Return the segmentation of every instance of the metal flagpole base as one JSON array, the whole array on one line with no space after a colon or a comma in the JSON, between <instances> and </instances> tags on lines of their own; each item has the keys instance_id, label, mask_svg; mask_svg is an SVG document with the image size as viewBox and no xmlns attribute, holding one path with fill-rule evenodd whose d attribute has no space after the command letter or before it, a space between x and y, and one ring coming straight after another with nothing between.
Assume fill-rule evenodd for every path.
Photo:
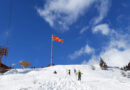
<instances>
[{"instance_id":1,"label":"metal flagpole base","mask_svg":"<svg viewBox=\"0 0 130 90\"><path fill-rule=\"evenodd\" d=\"M49 64L48 67L54 66L56 64Z\"/></svg>"}]
</instances>

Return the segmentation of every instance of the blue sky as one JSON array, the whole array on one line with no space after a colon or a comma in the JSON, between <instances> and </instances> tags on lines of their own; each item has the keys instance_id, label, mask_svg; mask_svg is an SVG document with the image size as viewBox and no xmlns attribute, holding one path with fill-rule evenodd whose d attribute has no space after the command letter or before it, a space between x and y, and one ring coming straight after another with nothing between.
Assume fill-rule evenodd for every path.
<instances>
[{"instance_id":1,"label":"blue sky","mask_svg":"<svg viewBox=\"0 0 130 90\"><path fill-rule=\"evenodd\" d=\"M51 50L51 35L54 34L62 39L64 39L64 43L54 42L54 50L53 54L54 60L54 64L61 65L76 64L89 63L91 64L98 60L101 56L109 65L114 66L123 66L130 62L130 22L130 0L13 0L13 7L11 27L8 31L9 15L9 10L10 0L1 0L0 3L0 46L9 46L9 53L7 58L3 57L3 63L4 63L10 66L14 63L16 64L20 61L26 60L27 61L32 62L32 66L40 67L41 66L46 66L50 64ZM7 33L9 33L9 44L6 43L7 39ZM20 67L18 64L16 67Z\"/></svg>"}]
</instances>

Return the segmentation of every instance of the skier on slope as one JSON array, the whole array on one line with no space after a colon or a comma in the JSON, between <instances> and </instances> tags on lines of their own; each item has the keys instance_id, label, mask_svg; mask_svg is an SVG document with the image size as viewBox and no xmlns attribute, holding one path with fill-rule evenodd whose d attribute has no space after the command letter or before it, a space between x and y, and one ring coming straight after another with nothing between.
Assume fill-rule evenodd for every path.
<instances>
[{"instance_id":1,"label":"skier on slope","mask_svg":"<svg viewBox=\"0 0 130 90\"><path fill-rule=\"evenodd\" d=\"M80 70L77 72L78 78L78 80L81 80L81 74L82 74Z\"/></svg>"},{"instance_id":2,"label":"skier on slope","mask_svg":"<svg viewBox=\"0 0 130 90\"><path fill-rule=\"evenodd\" d=\"M74 73L76 74L76 69L74 69Z\"/></svg>"},{"instance_id":3,"label":"skier on slope","mask_svg":"<svg viewBox=\"0 0 130 90\"><path fill-rule=\"evenodd\" d=\"M69 68L68 73L70 76L70 72L71 72Z\"/></svg>"},{"instance_id":4,"label":"skier on slope","mask_svg":"<svg viewBox=\"0 0 130 90\"><path fill-rule=\"evenodd\" d=\"M54 70L54 74L57 74L56 70L55 72Z\"/></svg>"}]
</instances>

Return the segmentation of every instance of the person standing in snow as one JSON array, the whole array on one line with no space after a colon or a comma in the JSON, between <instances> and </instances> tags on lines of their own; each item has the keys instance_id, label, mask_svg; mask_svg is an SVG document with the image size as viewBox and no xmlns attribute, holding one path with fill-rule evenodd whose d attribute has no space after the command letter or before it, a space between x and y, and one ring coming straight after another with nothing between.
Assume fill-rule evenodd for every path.
<instances>
[{"instance_id":1,"label":"person standing in snow","mask_svg":"<svg viewBox=\"0 0 130 90\"><path fill-rule=\"evenodd\" d=\"M54 74L57 74L56 70L55 72L54 70Z\"/></svg>"},{"instance_id":2,"label":"person standing in snow","mask_svg":"<svg viewBox=\"0 0 130 90\"><path fill-rule=\"evenodd\" d=\"M81 74L82 74L80 70L77 72L78 78L78 80L81 80Z\"/></svg>"},{"instance_id":3,"label":"person standing in snow","mask_svg":"<svg viewBox=\"0 0 130 90\"><path fill-rule=\"evenodd\" d=\"M76 74L76 69L74 69L74 73Z\"/></svg>"},{"instance_id":4,"label":"person standing in snow","mask_svg":"<svg viewBox=\"0 0 130 90\"><path fill-rule=\"evenodd\" d=\"M69 68L68 73L70 76L70 72L71 72Z\"/></svg>"}]
</instances>

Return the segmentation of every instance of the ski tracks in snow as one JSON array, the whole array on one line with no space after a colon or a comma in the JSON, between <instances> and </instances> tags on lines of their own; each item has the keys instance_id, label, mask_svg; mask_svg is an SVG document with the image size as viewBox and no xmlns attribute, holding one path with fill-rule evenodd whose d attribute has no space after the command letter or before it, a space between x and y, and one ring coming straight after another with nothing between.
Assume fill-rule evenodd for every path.
<instances>
[{"instance_id":1,"label":"ski tracks in snow","mask_svg":"<svg viewBox=\"0 0 130 90\"><path fill-rule=\"evenodd\" d=\"M36 87L37 85L37 90L93 90L95 89L90 89L86 83L87 82L80 80L82 81L78 81L77 78L78 77L74 74L69 75L65 73L66 74L62 74L58 75L59 74L55 75L52 75L54 76L50 78L52 79L48 81L49 80L42 80L44 81L38 80L39 81L35 84L37 84Z\"/></svg>"},{"instance_id":2,"label":"ski tracks in snow","mask_svg":"<svg viewBox=\"0 0 130 90\"><path fill-rule=\"evenodd\" d=\"M14 71L8 73L4 75L0 75L0 81L4 83L0 83L1 88L0 89L1 90L129 90L130 86L130 79L122 77L120 74L120 72L115 70L114 72L108 71L96 70L94 71L90 68L86 66L54 66L56 67L51 67L43 69L29 70L18 70L18 71L14 73ZM74 69L79 70L83 73L81 79L81 81L78 81L78 77L77 76L73 71ZM67 69L71 69L71 75L68 75ZM57 74L52 73L57 70ZM7 85L8 83L8 87Z\"/></svg>"}]
</instances>

